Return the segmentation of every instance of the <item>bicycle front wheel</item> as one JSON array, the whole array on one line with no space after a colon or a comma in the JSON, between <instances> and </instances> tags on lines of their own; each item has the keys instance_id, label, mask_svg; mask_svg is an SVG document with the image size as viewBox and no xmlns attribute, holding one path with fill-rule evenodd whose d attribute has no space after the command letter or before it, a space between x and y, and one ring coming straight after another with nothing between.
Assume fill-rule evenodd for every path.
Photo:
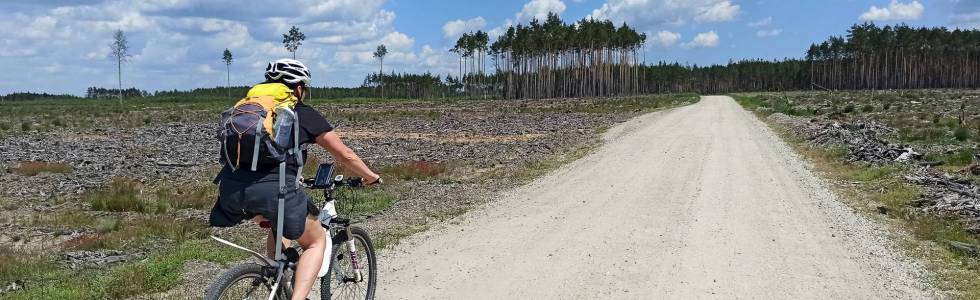
<instances>
[{"instance_id":1,"label":"bicycle front wheel","mask_svg":"<svg viewBox=\"0 0 980 300\"><path fill-rule=\"evenodd\" d=\"M373 244L365 229L358 227L350 227L352 237L348 240L332 246L332 255L323 259L331 259L330 270L321 280L321 299L368 300L374 299L377 277L377 264ZM352 255L350 251L350 243L354 243L356 255ZM361 270L359 279L355 272L355 266Z\"/></svg>"},{"instance_id":2,"label":"bicycle front wheel","mask_svg":"<svg viewBox=\"0 0 980 300\"><path fill-rule=\"evenodd\" d=\"M253 263L246 263L234 267L226 271L213 282L207 290L204 299L208 300L231 299L267 299L272 291L273 284L274 279L265 276L265 271L263 266ZM285 288L280 287L276 299L289 299Z\"/></svg>"}]
</instances>

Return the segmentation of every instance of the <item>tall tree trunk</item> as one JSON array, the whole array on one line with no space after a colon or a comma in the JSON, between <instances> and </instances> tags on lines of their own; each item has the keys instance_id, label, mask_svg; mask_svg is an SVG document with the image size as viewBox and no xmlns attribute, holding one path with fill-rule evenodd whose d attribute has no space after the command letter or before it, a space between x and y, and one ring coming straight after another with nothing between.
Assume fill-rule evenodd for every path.
<instances>
[{"instance_id":1,"label":"tall tree trunk","mask_svg":"<svg viewBox=\"0 0 980 300\"><path fill-rule=\"evenodd\" d=\"M121 81L121 66L122 58L118 56L117 61L117 74L118 86L119 92L118 90L119 99L119 103L122 104L123 96L123 91Z\"/></svg>"}]
</instances>

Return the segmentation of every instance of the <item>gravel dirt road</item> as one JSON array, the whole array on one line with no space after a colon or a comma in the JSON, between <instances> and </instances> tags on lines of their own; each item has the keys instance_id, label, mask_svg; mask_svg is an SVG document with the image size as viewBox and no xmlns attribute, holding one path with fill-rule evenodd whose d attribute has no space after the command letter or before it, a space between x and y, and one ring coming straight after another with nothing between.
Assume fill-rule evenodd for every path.
<instances>
[{"instance_id":1,"label":"gravel dirt road","mask_svg":"<svg viewBox=\"0 0 980 300\"><path fill-rule=\"evenodd\" d=\"M728 97L711 96L693 105L639 117L608 130L604 145L594 153L519 189L502 194L499 200L421 234L409 238L381 255L380 299L878 299L925 299L937 297L922 266L895 251L885 230L845 207L787 146L762 123Z\"/></svg>"}]
</instances>

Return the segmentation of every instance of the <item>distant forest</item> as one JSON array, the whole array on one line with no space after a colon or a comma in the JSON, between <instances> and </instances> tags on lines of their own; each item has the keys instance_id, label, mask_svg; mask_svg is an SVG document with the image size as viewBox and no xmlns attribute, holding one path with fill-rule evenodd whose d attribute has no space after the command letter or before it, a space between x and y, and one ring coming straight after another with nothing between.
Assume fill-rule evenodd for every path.
<instances>
[{"instance_id":1,"label":"distant forest","mask_svg":"<svg viewBox=\"0 0 980 300\"><path fill-rule=\"evenodd\" d=\"M333 87L312 89L311 97L319 98L379 97L383 84L385 97L419 99L456 98L541 98L596 97L679 92L717 93L755 91L949 88L980 88L980 30L915 27L904 25L880 27L871 23L852 25L844 36L833 36L808 48L804 57L779 60L741 60L722 65L699 66L665 62L647 64L642 52L647 36L624 24L617 26L609 21L585 19L569 24L552 13L544 20L511 26L492 43L487 33L479 31L462 34L450 51L458 56L458 72L453 75L377 73L367 75L360 87L348 88ZM133 88L122 90L126 98L152 97L239 97L247 91L247 87L195 88L188 91L159 91L151 93ZM27 93L16 93L0 97L0 101L66 98L79 98L74 96ZM83 98L112 99L118 95L119 90L91 87Z\"/></svg>"}]
</instances>

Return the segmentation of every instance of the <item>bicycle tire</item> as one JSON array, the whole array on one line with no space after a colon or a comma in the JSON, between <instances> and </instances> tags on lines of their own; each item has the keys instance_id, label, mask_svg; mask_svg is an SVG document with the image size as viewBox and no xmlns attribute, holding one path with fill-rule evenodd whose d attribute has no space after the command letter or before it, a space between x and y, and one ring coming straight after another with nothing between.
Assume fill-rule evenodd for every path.
<instances>
[{"instance_id":1,"label":"bicycle tire","mask_svg":"<svg viewBox=\"0 0 980 300\"><path fill-rule=\"evenodd\" d=\"M350 240L355 241L359 240L365 249L358 252L365 254L360 257L362 264L366 261L367 269L365 273L367 277L365 300L373 300L374 298L377 281L377 260L373 244L366 230L352 225L350 228L353 238ZM331 288L331 281L336 280L333 276L335 276L334 268L336 263L338 263L337 256L338 251L342 250L343 243L332 245L332 249L330 257L326 257L323 259L331 259L330 266L331 270L321 279L320 286L321 300L334 299L333 291Z\"/></svg>"},{"instance_id":2,"label":"bicycle tire","mask_svg":"<svg viewBox=\"0 0 980 300\"><path fill-rule=\"evenodd\" d=\"M249 278L266 281L263 283L268 285L268 289L261 291L257 294L255 299L265 299L270 291L272 284L272 279L265 276L264 266L253 263L244 263L236 266L222 273L208 288L204 297L205 300L217 300L222 299L226 290L237 282L241 280ZM276 299L290 299L285 286L279 289ZM285 281L289 281L287 277ZM242 299L237 297L235 299Z\"/></svg>"}]
</instances>

